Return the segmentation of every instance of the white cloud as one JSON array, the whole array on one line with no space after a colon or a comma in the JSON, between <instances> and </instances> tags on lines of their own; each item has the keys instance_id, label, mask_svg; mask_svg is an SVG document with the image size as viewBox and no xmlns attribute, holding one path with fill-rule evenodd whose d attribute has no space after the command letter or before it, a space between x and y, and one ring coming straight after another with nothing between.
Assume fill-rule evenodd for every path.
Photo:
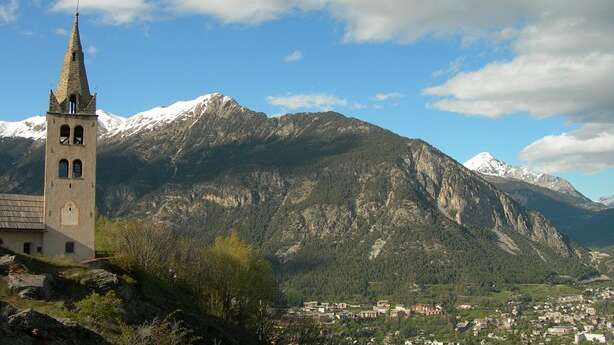
<instances>
[{"instance_id":1,"label":"white cloud","mask_svg":"<svg viewBox=\"0 0 614 345\"><path fill-rule=\"evenodd\" d=\"M614 23L606 13L614 12L614 2L593 1L592 5L582 9L571 8L578 12L555 15L546 13L535 22L520 30L511 45L516 56L508 61L493 62L478 70L458 74L442 84L424 90L425 94L440 97L431 104L441 110L490 117L499 117L523 111L537 117L566 116L577 122L614 122L614 101L607 90L614 86L614 75L610 72L614 67L614 40L610 39L614 34Z\"/></svg>"},{"instance_id":2,"label":"white cloud","mask_svg":"<svg viewBox=\"0 0 614 345\"><path fill-rule=\"evenodd\" d=\"M298 50L296 50L284 57L284 62L289 63L295 62L299 61L303 59L303 55L302 51Z\"/></svg>"},{"instance_id":3,"label":"white cloud","mask_svg":"<svg viewBox=\"0 0 614 345\"><path fill-rule=\"evenodd\" d=\"M614 124L604 124L588 123L580 129L559 135L545 137L527 146L520 154L520 158L546 172L578 171L591 173L614 167Z\"/></svg>"},{"instance_id":4,"label":"white cloud","mask_svg":"<svg viewBox=\"0 0 614 345\"><path fill-rule=\"evenodd\" d=\"M374 96L374 99L377 101L383 101L399 99L403 97L403 96L401 93L397 92L392 92L390 93L379 93Z\"/></svg>"},{"instance_id":5,"label":"white cloud","mask_svg":"<svg viewBox=\"0 0 614 345\"><path fill-rule=\"evenodd\" d=\"M441 110L495 118L521 112L525 112L540 118L561 115L567 115L580 122L613 120L614 101L609 90L614 89L614 54L591 53L586 55L574 57L539 54L521 55L509 62L494 62L478 71L461 73L441 85L425 89L423 93L444 98L433 102L433 106Z\"/></svg>"},{"instance_id":6,"label":"white cloud","mask_svg":"<svg viewBox=\"0 0 614 345\"><path fill-rule=\"evenodd\" d=\"M423 90L424 94L436 97L430 105L440 110L470 115L497 118L517 113L526 113L538 118L562 116L581 126L577 131L544 137L527 146L520 154L520 158L549 172L569 171L596 171L614 167L614 98L610 97L614 85L614 39L614 22L611 18L614 11L614 1L595 0L588 3L563 0L557 2L535 1L536 6L523 27L505 32L506 28L501 26L501 39L512 48L514 55L510 60L490 62L479 70L458 73L443 83Z\"/></svg>"},{"instance_id":7,"label":"white cloud","mask_svg":"<svg viewBox=\"0 0 614 345\"><path fill-rule=\"evenodd\" d=\"M286 12L298 5L297 1L275 0L249 0L251 1L235 0L170 0L170 4L175 10L183 13L208 15L216 17L227 23L256 24L275 19Z\"/></svg>"},{"instance_id":8,"label":"white cloud","mask_svg":"<svg viewBox=\"0 0 614 345\"><path fill-rule=\"evenodd\" d=\"M154 8L153 2L145 0L80 0L80 12L85 13L96 13L101 14L104 21L110 24L126 24L138 20L148 19ZM76 6L75 0L58 0L52 5L52 10L56 11L60 11L68 13L74 13Z\"/></svg>"},{"instance_id":9,"label":"white cloud","mask_svg":"<svg viewBox=\"0 0 614 345\"><path fill-rule=\"evenodd\" d=\"M19 7L19 3L18 0L4 0L0 5L0 24L10 23L16 20Z\"/></svg>"},{"instance_id":10,"label":"white cloud","mask_svg":"<svg viewBox=\"0 0 614 345\"><path fill-rule=\"evenodd\" d=\"M69 34L68 30L67 30L64 28L56 28L54 31L54 33L60 36L68 36Z\"/></svg>"},{"instance_id":11,"label":"white cloud","mask_svg":"<svg viewBox=\"0 0 614 345\"><path fill-rule=\"evenodd\" d=\"M334 95L322 93L312 93L310 94L292 94L284 96L271 96L267 97L267 102L272 105L281 107L285 110L289 110L293 111L300 110L309 110L326 111L338 108L363 109L367 107L362 104L348 101L347 99L341 98Z\"/></svg>"},{"instance_id":12,"label":"white cloud","mask_svg":"<svg viewBox=\"0 0 614 345\"><path fill-rule=\"evenodd\" d=\"M92 57L94 57L99 53L99 49L95 46L93 45L89 45L86 50L88 55Z\"/></svg>"}]
</instances>

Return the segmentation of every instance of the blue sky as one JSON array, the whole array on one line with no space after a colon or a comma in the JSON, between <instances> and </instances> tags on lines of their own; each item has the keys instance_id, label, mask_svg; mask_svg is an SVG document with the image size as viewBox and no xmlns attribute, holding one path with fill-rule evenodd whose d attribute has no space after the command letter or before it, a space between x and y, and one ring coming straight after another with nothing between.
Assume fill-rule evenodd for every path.
<instances>
[{"instance_id":1,"label":"blue sky","mask_svg":"<svg viewBox=\"0 0 614 345\"><path fill-rule=\"evenodd\" d=\"M598 23L604 2L596 1L594 11L580 12L538 7L512 8L520 13L514 19L498 23L498 15L509 17L510 8L498 4L464 20L447 20L450 10L443 5L426 8L412 1L385 0L391 10L333 0L306 0L299 6L276 0L252 0L243 13L235 11L242 1L232 0L229 8L211 0L195 1L170 0L163 4L143 0L82 1L81 29L91 86L99 95L99 108L123 116L216 91L229 95L249 108L269 114L332 109L391 130L403 136L424 139L461 162L484 150L512 164L530 164L569 179L580 191L592 198L614 194L614 147L609 147L614 131L607 95L588 92L612 85L612 79L599 77L599 68L611 71L610 52L598 41L593 56L577 54L580 48L555 40L563 34L591 35L613 29L608 26L565 26L565 20L579 16ZM1 92L0 121L16 121L46 111L48 93L57 80L71 22L70 1L0 0L0 40L5 48L0 57ZM542 12L553 12L557 18L543 19ZM541 42L537 52L533 41ZM554 48L542 48L555 41ZM572 59L574 68L564 64ZM467 0L470 6L481 2ZM416 19L415 12L426 13Z\"/></svg>"}]
</instances>

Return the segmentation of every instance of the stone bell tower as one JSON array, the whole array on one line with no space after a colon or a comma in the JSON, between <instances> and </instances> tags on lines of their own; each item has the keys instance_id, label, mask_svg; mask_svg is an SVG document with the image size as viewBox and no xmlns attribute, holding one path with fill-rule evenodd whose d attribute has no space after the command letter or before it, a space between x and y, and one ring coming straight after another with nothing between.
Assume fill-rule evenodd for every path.
<instances>
[{"instance_id":1,"label":"stone bell tower","mask_svg":"<svg viewBox=\"0 0 614 345\"><path fill-rule=\"evenodd\" d=\"M47 126L46 153L45 161L44 214L46 230L44 237L44 256L67 256L79 260L95 258L95 209L97 130L96 95L90 94L79 30L79 13L75 17L70 38L58 84L56 90L50 93L49 109L46 116Z\"/></svg>"}]
</instances>

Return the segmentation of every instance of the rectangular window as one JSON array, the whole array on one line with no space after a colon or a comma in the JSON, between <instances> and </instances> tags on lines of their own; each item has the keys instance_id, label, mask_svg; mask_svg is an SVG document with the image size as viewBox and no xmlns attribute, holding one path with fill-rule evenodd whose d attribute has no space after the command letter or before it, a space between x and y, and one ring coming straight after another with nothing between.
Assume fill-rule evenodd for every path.
<instances>
[{"instance_id":1,"label":"rectangular window","mask_svg":"<svg viewBox=\"0 0 614 345\"><path fill-rule=\"evenodd\" d=\"M73 254L74 252L74 247L75 243L73 242L66 242L65 247L65 253L68 254Z\"/></svg>"},{"instance_id":2,"label":"rectangular window","mask_svg":"<svg viewBox=\"0 0 614 345\"><path fill-rule=\"evenodd\" d=\"M26 242L26 243L23 244L23 250L24 254L28 254L27 255L31 254L31 243Z\"/></svg>"}]
</instances>

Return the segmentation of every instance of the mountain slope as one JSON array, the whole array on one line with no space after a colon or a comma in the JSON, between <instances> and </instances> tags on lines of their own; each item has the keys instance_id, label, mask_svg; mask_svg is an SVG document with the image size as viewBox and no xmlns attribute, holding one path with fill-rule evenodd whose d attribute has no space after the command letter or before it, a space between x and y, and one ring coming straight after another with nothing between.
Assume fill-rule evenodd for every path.
<instances>
[{"instance_id":1,"label":"mountain slope","mask_svg":"<svg viewBox=\"0 0 614 345\"><path fill-rule=\"evenodd\" d=\"M554 272L579 275L590 271L581 262L582 251L575 248L541 215L527 210L486 181L423 141L406 139L372 125L334 113L301 114L272 118L248 110L221 93L136 115L100 138L97 198L100 211L111 216L155 217L185 234L211 239L215 236L233 230L262 249L276 263L276 270L285 283L310 295L328 293L343 294L368 293L376 281L385 289L396 289L411 282L484 281L541 281ZM0 188L12 192L34 190L32 179L23 177L24 167L37 161L33 157L6 168Z\"/></svg>"},{"instance_id":2,"label":"mountain slope","mask_svg":"<svg viewBox=\"0 0 614 345\"><path fill-rule=\"evenodd\" d=\"M584 245L591 246L603 246L614 244L614 218L612 213L607 211L603 205L593 202L578 192L569 182L557 177L534 172L527 168L519 168L513 167L487 153L482 153L465 163L466 167L481 173L482 177L510 196L525 207L529 209L538 211L555 224L557 228L572 239Z\"/></svg>"}]
</instances>

